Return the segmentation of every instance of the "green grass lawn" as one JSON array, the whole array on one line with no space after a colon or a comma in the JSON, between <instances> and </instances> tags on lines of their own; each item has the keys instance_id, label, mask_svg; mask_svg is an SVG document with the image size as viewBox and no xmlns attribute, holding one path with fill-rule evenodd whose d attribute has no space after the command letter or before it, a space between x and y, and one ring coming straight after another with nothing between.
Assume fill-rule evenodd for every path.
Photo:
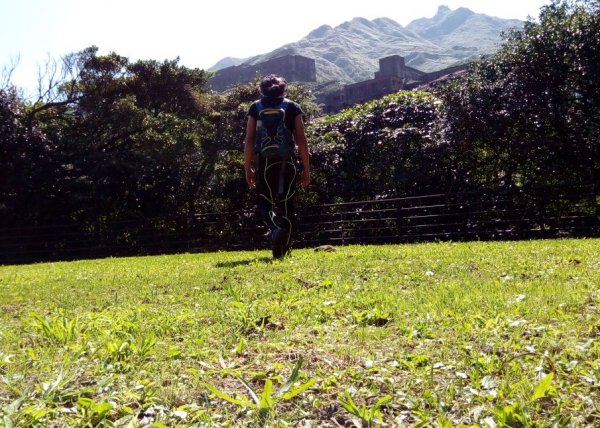
<instances>
[{"instance_id":1,"label":"green grass lawn","mask_svg":"<svg viewBox=\"0 0 600 428\"><path fill-rule=\"evenodd\" d=\"M232 252L110 259L0 267L0 427L124 426L272 426L330 427L365 426L600 426L600 239L488 243L438 243L411 245L338 247L336 253L295 250L291 258L272 262L268 252Z\"/></svg>"}]
</instances>

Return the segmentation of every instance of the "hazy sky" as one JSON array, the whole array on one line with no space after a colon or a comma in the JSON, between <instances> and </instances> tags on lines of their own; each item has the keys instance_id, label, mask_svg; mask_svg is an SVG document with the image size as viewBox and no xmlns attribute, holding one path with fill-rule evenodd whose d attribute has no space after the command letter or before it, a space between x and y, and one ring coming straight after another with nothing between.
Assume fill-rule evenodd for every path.
<instances>
[{"instance_id":1,"label":"hazy sky","mask_svg":"<svg viewBox=\"0 0 600 428\"><path fill-rule=\"evenodd\" d=\"M38 68L46 63L48 58L57 59L68 53L77 52L91 45L97 45L101 53L115 52L132 60L145 59L161 60L180 58L180 63L188 67L209 68L225 56L243 58L268 52L284 44L297 41L319 26L325 24L336 26L355 17L373 18L388 17L405 26L414 19L434 16L439 5L446 5L452 9L466 7L476 12L504 18L525 19L529 16L537 19L540 8L551 0L303 0L297 1L177 0L0 0L0 67L10 64L18 57L19 63L11 81L25 88L35 87Z\"/></svg>"}]
</instances>

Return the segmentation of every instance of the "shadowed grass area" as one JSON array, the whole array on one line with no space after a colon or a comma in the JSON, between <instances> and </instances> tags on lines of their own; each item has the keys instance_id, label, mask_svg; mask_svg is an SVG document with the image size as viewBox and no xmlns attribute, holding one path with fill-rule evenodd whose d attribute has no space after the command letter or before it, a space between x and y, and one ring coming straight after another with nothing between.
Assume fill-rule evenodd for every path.
<instances>
[{"instance_id":1,"label":"shadowed grass area","mask_svg":"<svg viewBox=\"0 0 600 428\"><path fill-rule=\"evenodd\" d=\"M0 267L0 425L12 426L350 426L354 425L421 426L592 426L600 424L600 239L487 243L437 243L416 245L339 247L333 254L299 249L283 261L271 261L267 252L238 252L113 259Z\"/></svg>"}]
</instances>

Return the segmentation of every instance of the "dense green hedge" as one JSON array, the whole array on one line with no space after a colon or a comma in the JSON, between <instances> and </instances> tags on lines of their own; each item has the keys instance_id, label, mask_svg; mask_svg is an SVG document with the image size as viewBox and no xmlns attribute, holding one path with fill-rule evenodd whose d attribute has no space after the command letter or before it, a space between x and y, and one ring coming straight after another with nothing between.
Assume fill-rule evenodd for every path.
<instances>
[{"instance_id":1,"label":"dense green hedge","mask_svg":"<svg viewBox=\"0 0 600 428\"><path fill-rule=\"evenodd\" d=\"M314 189L309 197L315 202L347 201L441 191L447 184L443 172L438 169L445 149L439 145L440 134L439 125L442 113L439 100L431 94L423 92L399 92L315 121L307 128L312 154Z\"/></svg>"},{"instance_id":2,"label":"dense green hedge","mask_svg":"<svg viewBox=\"0 0 600 428\"><path fill-rule=\"evenodd\" d=\"M304 204L469 190L600 182L600 5L597 1L564 1L544 7L538 21L528 22L522 30L508 34L496 55L473 64L465 75L425 92L401 92L315 120L316 108L307 89L293 84L289 97L301 103L311 118L306 129L311 149L313 185L300 195ZM242 147L248 105L259 96L255 82L238 86L226 94L215 94L207 89L208 72L182 67L176 61L132 61L113 53L99 57L94 46L65 59L68 79L50 87L44 98L27 103L13 87L0 88L0 227L10 230L34 225L75 224L101 236L103 224L131 222L118 239L134 243L136 219L157 218L155 230L185 230L198 212L252 210L254 200L244 183Z\"/></svg>"}]
</instances>

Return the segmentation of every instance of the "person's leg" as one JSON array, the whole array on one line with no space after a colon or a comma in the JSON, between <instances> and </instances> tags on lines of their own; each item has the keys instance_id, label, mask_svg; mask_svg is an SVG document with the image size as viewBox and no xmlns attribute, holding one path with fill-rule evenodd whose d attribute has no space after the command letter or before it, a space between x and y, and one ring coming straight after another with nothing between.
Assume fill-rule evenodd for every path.
<instances>
[{"instance_id":1,"label":"person's leg","mask_svg":"<svg viewBox=\"0 0 600 428\"><path fill-rule=\"evenodd\" d=\"M259 217L267 226L272 233L278 226L275 221L274 207L276 194L274 190L277 185L273 178L271 161L270 163L268 159L263 158L259 158L259 167L257 173L258 208Z\"/></svg>"},{"instance_id":2,"label":"person's leg","mask_svg":"<svg viewBox=\"0 0 600 428\"><path fill-rule=\"evenodd\" d=\"M294 196L296 191L297 169L293 159L288 159L283 163L279 169L278 184L278 191L275 200L275 210L276 214L275 218L278 226L285 231L285 235L282 239L282 251L283 255L289 252L296 226L295 217L295 211Z\"/></svg>"},{"instance_id":3,"label":"person's leg","mask_svg":"<svg viewBox=\"0 0 600 428\"><path fill-rule=\"evenodd\" d=\"M287 160L275 159L261 159L258 172L257 187L259 194L258 208L260 217L270 229L272 236L274 257L279 258L285 255L289 250L294 223L294 215L293 196L295 192L296 167L292 159Z\"/></svg>"}]
</instances>

